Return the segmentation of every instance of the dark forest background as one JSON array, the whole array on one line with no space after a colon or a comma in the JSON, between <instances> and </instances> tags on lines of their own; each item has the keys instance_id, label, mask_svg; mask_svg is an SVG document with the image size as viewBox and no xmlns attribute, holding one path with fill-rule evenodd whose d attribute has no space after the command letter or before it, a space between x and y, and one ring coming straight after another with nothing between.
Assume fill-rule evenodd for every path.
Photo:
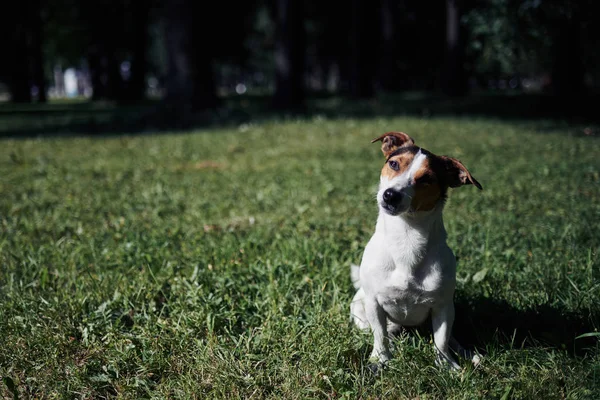
<instances>
[{"instance_id":1,"label":"dark forest background","mask_svg":"<svg viewBox=\"0 0 600 400\"><path fill-rule=\"evenodd\" d=\"M600 86L600 34L593 0L448 0L442 1L394 0L250 0L246 1L138 0L22 0L4 3L0 17L0 99L16 103L41 103L56 99L69 98L125 104L150 102L164 111L194 113L230 107L229 98L243 98L271 111L304 112L311 97L332 96L349 99L366 99L401 93L427 93L449 99L491 93L507 95L528 94L543 98L542 107L553 104L552 112L564 104L572 114L590 107Z\"/></svg>"}]
</instances>

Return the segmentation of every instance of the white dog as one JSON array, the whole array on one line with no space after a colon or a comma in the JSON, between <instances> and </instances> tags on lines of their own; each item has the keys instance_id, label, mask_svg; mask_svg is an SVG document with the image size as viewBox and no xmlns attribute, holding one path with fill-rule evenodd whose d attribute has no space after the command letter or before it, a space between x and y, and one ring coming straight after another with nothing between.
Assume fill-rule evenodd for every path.
<instances>
[{"instance_id":1,"label":"white dog","mask_svg":"<svg viewBox=\"0 0 600 400\"><path fill-rule=\"evenodd\" d=\"M446 242L446 233L443 222L442 213L448 189L468 184L483 189L459 160L443 156L437 156L426 150L414 145L414 140L403 132L389 132L371 142L382 141L382 151L386 159L382 170L377 198L379 213L375 231L365 249L360 268L354 265L351 272L353 283L358 290L351 304L351 315L358 328L371 329L375 340L370 360L385 364L390 358L388 332L401 326L413 326L421 324L431 315L435 345L438 351L438 360L443 359L454 369L460 369L450 352L452 350L476 364L480 361L477 355L471 356L450 336L454 319L455 257Z\"/></svg>"}]
</instances>

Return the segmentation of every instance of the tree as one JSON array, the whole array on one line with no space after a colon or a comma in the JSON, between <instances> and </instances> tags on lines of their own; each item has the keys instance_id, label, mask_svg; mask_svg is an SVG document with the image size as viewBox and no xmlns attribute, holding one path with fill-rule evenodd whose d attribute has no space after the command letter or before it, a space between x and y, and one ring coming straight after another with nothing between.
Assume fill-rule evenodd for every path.
<instances>
[{"instance_id":1,"label":"tree","mask_svg":"<svg viewBox=\"0 0 600 400\"><path fill-rule=\"evenodd\" d=\"M352 96L360 98L370 97L374 94L373 79L375 68L375 60L377 46L375 46L378 31L375 27L376 15L376 8L367 0L352 0L351 5L352 12L351 21L351 31L350 36L352 45L350 62L351 74L350 89Z\"/></svg>"},{"instance_id":2,"label":"tree","mask_svg":"<svg viewBox=\"0 0 600 400\"><path fill-rule=\"evenodd\" d=\"M505 79L519 75L526 77L550 77L548 89L560 97L570 97L579 95L585 91L584 78L598 77L597 68L599 58L596 50L600 42L594 11L597 4L591 0L540 0L523 2L512 0L489 0L485 2L480 2L466 13L463 19L473 36L468 48L469 55L473 60L474 72L482 81L501 78Z\"/></svg>"},{"instance_id":3,"label":"tree","mask_svg":"<svg viewBox=\"0 0 600 400\"><path fill-rule=\"evenodd\" d=\"M465 49L463 36L460 23L461 19L461 0L446 0L446 43L445 58L442 75L442 90L447 94L453 96L458 96L466 94L467 90L467 81L464 66L464 57Z\"/></svg>"},{"instance_id":4,"label":"tree","mask_svg":"<svg viewBox=\"0 0 600 400\"><path fill-rule=\"evenodd\" d=\"M549 1L544 10L552 31L553 44L551 48L552 56L551 83L554 94L560 97L569 98L583 94L585 87L584 83L585 69L583 61L582 31L581 27L583 18L582 11L585 12L586 2L559 2Z\"/></svg>"},{"instance_id":5,"label":"tree","mask_svg":"<svg viewBox=\"0 0 600 400\"><path fill-rule=\"evenodd\" d=\"M396 2L389 0L381 0L381 17L382 51L381 62L379 68L379 83L383 90L393 90L398 88L396 77L397 73L395 51L395 20L394 22L395 12L394 5Z\"/></svg>"},{"instance_id":6,"label":"tree","mask_svg":"<svg viewBox=\"0 0 600 400\"><path fill-rule=\"evenodd\" d=\"M276 89L273 101L276 108L283 109L301 109L304 104L304 81L305 53L305 33L303 15L303 0L277 0L276 7L276 20L277 28L275 51L275 81Z\"/></svg>"},{"instance_id":7,"label":"tree","mask_svg":"<svg viewBox=\"0 0 600 400\"><path fill-rule=\"evenodd\" d=\"M98 3L82 3L80 6L83 17L87 24L89 34L89 44L87 50L87 58L93 90L93 100L117 100L123 97L123 83L121 78L120 69L124 31L124 3L117 0L102 0Z\"/></svg>"},{"instance_id":8,"label":"tree","mask_svg":"<svg viewBox=\"0 0 600 400\"><path fill-rule=\"evenodd\" d=\"M345 0L331 0L324 2L316 0L309 0L305 2L306 38L306 51L313 58L307 57L307 62L312 60L312 65L307 65L306 70L312 68L318 72L313 76L319 76L321 80L319 85L321 89L339 89L340 83L343 89L347 89L349 81L350 42L348 39L351 28L349 24L335 24L331 21L349 21L351 17L351 11ZM329 83L334 83L334 87L328 87ZM336 81L329 81L332 77Z\"/></svg>"},{"instance_id":9,"label":"tree","mask_svg":"<svg viewBox=\"0 0 600 400\"><path fill-rule=\"evenodd\" d=\"M19 103L27 103L32 101L31 88L32 83L37 86L39 93L39 101L46 101L46 88L43 68L44 64L42 48L42 25L40 0L23 0L3 10L0 31L0 38L3 42L3 52L7 55L0 68L4 69L3 74L7 82L12 101Z\"/></svg>"},{"instance_id":10,"label":"tree","mask_svg":"<svg viewBox=\"0 0 600 400\"><path fill-rule=\"evenodd\" d=\"M32 76L34 85L37 87L38 93L38 102L47 102L47 97L46 92L47 88L44 70L44 64L45 64L43 48L43 32L44 22L42 16L41 0L29 0L31 1L29 13L30 13L30 20L29 18L31 35L30 44Z\"/></svg>"},{"instance_id":11,"label":"tree","mask_svg":"<svg viewBox=\"0 0 600 400\"><path fill-rule=\"evenodd\" d=\"M8 62L9 66L9 87L11 94L11 101L19 103L31 102L30 78L27 35L26 2L20 2L14 5L15 8L12 22L9 26L13 31L9 33L9 42L8 44L10 57Z\"/></svg>"},{"instance_id":12,"label":"tree","mask_svg":"<svg viewBox=\"0 0 600 400\"><path fill-rule=\"evenodd\" d=\"M172 104L189 104L194 109L201 109L212 108L218 105L213 68L214 55L212 42L214 38L210 28L214 25L210 20L213 16L207 6L196 4L191 0L170 0L165 3L165 34L168 57L167 80L166 84L167 90L166 101ZM204 7L199 10L200 5Z\"/></svg>"},{"instance_id":13,"label":"tree","mask_svg":"<svg viewBox=\"0 0 600 400\"><path fill-rule=\"evenodd\" d=\"M566 20L561 25L560 34L557 32L554 42L554 57L551 73L551 77L552 87L555 95L569 97L580 95L584 92L584 67L582 61L580 38L580 31L577 23Z\"/></svg>"},{"instance_id":14,"label":"tree","mask_svg":"<svg viewBox=\"0 0 600 400\"><path fill-rule=\"evenodd\" d=\"M127 36L131 38L128 42L128 46L131 60L130 65L130 76L125 85L123 96L123 100L130 101L139 101L145 98L146 81L146 77L148 62L146 55L147 54L149 37L148 32L149 17L151 2L148 0L132 0L128 3L127 14L128 18L131 22L127 25L131 28L127 31Z\"/></svg>"}]
</instances>

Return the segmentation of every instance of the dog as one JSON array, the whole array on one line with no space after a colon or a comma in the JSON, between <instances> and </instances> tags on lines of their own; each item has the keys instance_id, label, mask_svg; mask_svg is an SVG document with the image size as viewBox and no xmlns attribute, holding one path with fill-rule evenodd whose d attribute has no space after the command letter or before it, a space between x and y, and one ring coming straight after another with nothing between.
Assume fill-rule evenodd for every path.
<instances>
[{"instance_id":1,"label":"dog","mask_svg":"<svg viewBox=\"0 0 600 400\"><path fill-rule=\"evenodd\" d=\"M438 156L415 145L414 139L402 132L387 132L370 143L381 141L385 163L382 169L377 196L379 212L375 231L364 251L360 267L353 265L351 269L351 278L357 291L351 303L351 317L360 329L372 331L374 343L370 359L375 367L383 365L392 357L389 348L389 332L401 330L403 326L420 326L430 315L437 354L436 362L456 370L461 369L450 352L453 351L477 364L480 358L463 349L451 335L455 312L454 301L456 260L452 251L447 245L442 213L449 189L465 185L473 185L482 191L482 186L459 160L444 156Z\"/></svg>"}]
</instances>

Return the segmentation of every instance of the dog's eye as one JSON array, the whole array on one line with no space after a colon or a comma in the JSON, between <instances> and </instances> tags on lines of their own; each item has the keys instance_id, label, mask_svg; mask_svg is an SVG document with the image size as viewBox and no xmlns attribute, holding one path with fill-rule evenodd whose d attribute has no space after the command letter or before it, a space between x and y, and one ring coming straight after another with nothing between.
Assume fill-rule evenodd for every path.
<instances>
[{"instance_id":1,"label":"dog's eye","mask_svg":"<svg viewBox=\"0 0 600 400\"><path fill-rule=\"evenodd\" d=\"M399 167L399 165L397 161L392 160L388 163L390 167L391 168L396 171L398 171Z\"/></svg>"}]
</instances>

